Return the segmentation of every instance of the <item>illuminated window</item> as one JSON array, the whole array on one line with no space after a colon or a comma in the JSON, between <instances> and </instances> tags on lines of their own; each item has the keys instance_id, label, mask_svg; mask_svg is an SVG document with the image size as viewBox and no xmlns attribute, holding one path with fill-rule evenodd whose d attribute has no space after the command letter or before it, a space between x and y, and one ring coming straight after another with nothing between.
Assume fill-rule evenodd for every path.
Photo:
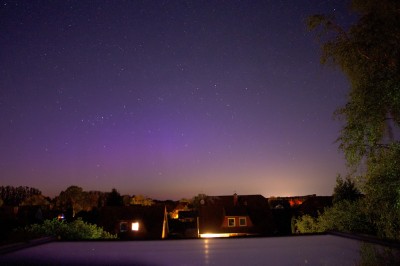
<instances>
[{"instance_id":1,"label":"illuminated window","mask_svg":"<svg viewBox=\"0 0 400 266\"><path fill-rule=\"evenodd\" d=\"M228 227L235 227L235 218L228 218Z\"/></svg>"},{"instance_id":2,"label":"illuminated window","mask_svg":"<svg viewBox=\"0 0 400 266\"><path fill-rule=\"evenodd\" d=\"M120 232L126 232L128 230L128 226L127 222L121 222L120 225Z\"/></svg>"},{"instance_id":3,"label":"illuminated window","mask_svg":"<svg viewBox=\"0 0 400 266\"><path fill-rule=\"evenodd\" d=\"M131 229L132 227L132 231L138 231L139 229L139 223L137 222L133 222L132 225Z\"/></svg>"},{"instance_id":4,"label":"illuminated window","mask_svg":"<svg viewBox=\"0 0 400 266\"><path fill-rule=\"evenodd\" d=\"M246 217L240 217L239 220L239 226L247 226L247 224Z\"/></svg>"}]
</instances>

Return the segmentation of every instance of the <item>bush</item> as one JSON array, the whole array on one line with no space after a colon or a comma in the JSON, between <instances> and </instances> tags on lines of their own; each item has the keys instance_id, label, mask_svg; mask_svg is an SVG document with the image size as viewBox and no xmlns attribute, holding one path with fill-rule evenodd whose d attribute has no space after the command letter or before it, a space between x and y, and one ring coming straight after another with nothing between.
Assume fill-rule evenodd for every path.
<instances>
[{"instance_id":1,"label":"bush","mask_svg":"<svg viewBox=\"0 0 400 266\"><path fill-rule=\"evenodd\" d=\"M296 232L303 233L313 233L322 232L320 228L319 227L317 219L309 215L304 215L295 220L295 228Z\"/></svg>"},{"instance_id":2,"label":"bush","mask_svg":"<svg viewBox=\"0 0 400 266\"><path fill-rule=\"evenodd\" d=\"M42 236L54 236L64 240L77 240L100 239L115 239L118 237L116 235L112 235L96 225L87 223L79 219L69 223L55 219L51 220L45 220L43 224L34 224L23 229L26 233L36 235L37 237Z\"/></svg>"},{"instance_id":3,"label":"bush","mask_svg":"<svg viewBox=\"0 0 400 266\"><path fill-rule=\"evenodd\" d=\"M361 199L353 202L345 200L338 202L331 207L325 209L324 213L319 215L318 218L314 218L308 215L304 215L296 220L295 225L299 233L313 233L329 231L334 231L358 233L374 233L374 226L370 223L364 207L364 200Z\"/></svg>"},{"instance_id":4,"label":"bush","mask_svg":"<svg viewBox=\"0 0 400 266\"><path fill-rule=\"evenodd\" d=\"M365 266L386 265L400 265L400 250L394 248L379 246L367 243L362 243L360 253L361 260L360 263L361 266Z\"/></svg>"},{"instance_id":5,"label":"bush","mask_svg":"<svg viewBox=\"0 0 400 266\"><path fill-rule=\"evenodd\" d=\"M364 200L360 200L351 202L346 200L334 204L331 208L326 208L324 214L318 217L318 223L320 231L335 231L357 233L374 233L374 229L373 225L369 221L369 219L365 211L364 204Z\"/></svg>"}]
</instances>

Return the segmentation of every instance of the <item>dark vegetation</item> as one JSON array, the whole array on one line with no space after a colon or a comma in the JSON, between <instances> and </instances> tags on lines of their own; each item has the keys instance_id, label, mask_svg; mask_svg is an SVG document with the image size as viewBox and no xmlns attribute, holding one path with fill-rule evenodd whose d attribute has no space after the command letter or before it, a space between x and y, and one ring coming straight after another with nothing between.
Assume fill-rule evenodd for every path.
<instances>
[{"instance_id":1,"label":"dark vegetation","mask_svg":"<svg viewBox=\"0 0 400 266\"><path fill-rule=\"evenodd\" d=\"M118 237L116 235L112 235L96 225L85 222L80 218L77 219L71 222L67 222L56 218L52 220L46 220L42 223L38 223L27 226L27 227L18 229L16 233L26 233L33 237L54 236L60 239L67 240L79 240L102 239L115 239Z\"/></svg>"},{"instance_id":2,"label":"dark vegetation","mask_svg":"<svg viewBox=\"0 0 400 266\"><path fill-rule=\"evenodd\" d=\"M296 224L300 232L319 232L329 230L336 230L355 233L371 234L384 239L400 241L400 143L399 139L400 111L400 2L396 0L352 0L352 9L357 16L357 21L347 29L336 23L334 16L328 15L316 15L309 17L307 22L310 29L316 31L322 48L322 63L329 63L338 68L344 73L350 82L350 90L347 103L336 111L336 116L345 122L338 139L339 147L344 153L351 173L346 180L338 179L334 193L334 205L326 210L317 217L305 216L299 218ZM369 256L362 263L368 265L389 264L388 255L378 253L369 248L364 248L364 253ZM399 257L394 264L400 263Z\"/></svg>"},{"instance_id":3,"label":"dark vegetation","mask_svg":"<svg viewBox=\"0 0 400 266\"><path fill-rule=\"evenodd\" d=\"M21 186L17 187L7 186L1 186L0 189L0 206L2 205L13 206L17 206L21 204L27 203L29 200L32 201L36 198L42 194L41 191L35 188Z\"/></svg>"},{"instance_id":4,"label":"dark vegetation","mask_svg":"<svg viewBox=\"0 0 400 266\"><path fill-rule=\"evenodd\" d=\"M331 63L342 70L349 80L351 85L347 104L336 111L336 115L345 122L338 139L339 147L345 154L351 174L344 180L339 177L334 192L334 205L318 217L303 217L298 220L298 228L303 232L334 230L372 234L382 238L400 240L400 144L399 140L400 108L400 2L391 0L380 1L372 0L352 0L352 7L359 19L347 29L337 24L334 17L326 15L314 15L307 20L311 30L317 30L323 53L322 63Z\"/></svg>"}]
</instances>

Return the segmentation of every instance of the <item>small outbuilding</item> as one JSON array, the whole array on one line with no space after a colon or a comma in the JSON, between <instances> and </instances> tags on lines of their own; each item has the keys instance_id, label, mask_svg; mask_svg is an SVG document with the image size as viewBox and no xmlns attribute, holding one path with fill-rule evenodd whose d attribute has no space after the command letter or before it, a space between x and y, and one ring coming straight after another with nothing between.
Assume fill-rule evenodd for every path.
<instances>
[{"instance_id":1,"label":"small outbuilding","mask_svg":"<svg viewBox=\"0 0 400 266\"><path fill-rule=\"evenodd\" d=\"M166 207L164 206L109 206L101 208L100 212L98 225L103 227L104 230L118 235L120 239L126 240L145 239L165 239L168 235L168 223Z\"/></svg>"}]
</instances>

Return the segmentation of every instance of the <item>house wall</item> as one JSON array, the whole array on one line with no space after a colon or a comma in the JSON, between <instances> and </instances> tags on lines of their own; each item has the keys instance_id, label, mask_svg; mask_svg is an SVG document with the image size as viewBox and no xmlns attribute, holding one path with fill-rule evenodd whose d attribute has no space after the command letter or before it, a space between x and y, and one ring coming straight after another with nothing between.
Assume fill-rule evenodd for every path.
<instances>
[{"instance_id":1,"label":"house wall","mask_svg":"<svg viewBox=\"0 0 400 266\"><path fill-rule=\"evenodd\" d=\"M133 231L131 227L133 223L138 221L136 220L121 220L116 223L116 228L119 238L124 240L129 239L142 239L147 238L149 237L149 233L144 223L140 222L139 223L139 230L137 231ZM126 223L127 225L127 230L122 232L120 227L121 223Z\"/></svg>"}]
</instances>

